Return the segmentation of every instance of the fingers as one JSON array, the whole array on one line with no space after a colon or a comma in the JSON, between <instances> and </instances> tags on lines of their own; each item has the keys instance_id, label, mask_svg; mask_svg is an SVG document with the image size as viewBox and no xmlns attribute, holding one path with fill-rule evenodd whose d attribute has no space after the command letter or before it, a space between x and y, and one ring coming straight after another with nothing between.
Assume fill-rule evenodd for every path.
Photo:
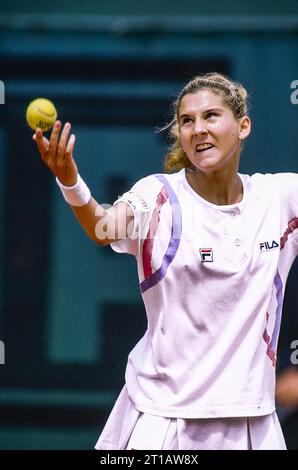
<instances>
[{"instance_id":1,"label":"fingers","mask_svg":"<svg viewBox=\"0 0 298 470\"><path fill-rule=\"evenodd\" d=\"M46 155L49 147L49 143L48 139L43 136L43 133L41 129L39 128L37 128L35 133L32 138L36 142L40 153L43 159Z\"/></svg>"},{"instance_id":2,"label":"fingers","mask_svg":"<svg viewBox=\"0 0 298 470\"><path fill-rule=\"evenodd\" d=\"M61 182L64 178L64 177L77 172L77 169L72 157L75 143L75 135L73 134L69 136L71 127L71 123L66 122L62 130L61 135L60 133L62 126L60 121L56 121L51 133L50 140L45 138L41 129L37 128L35 133L32 138L37 144L42 159L53 173L60 178Z\"/></svg>"},{"instance_id":3,"label":"fingers","mask_svg":"<svg viewBox=\"0 0 298 470\"><path fill-rule=\"evenodd\" d=\"M75 136L73 133L70 137L66 147L65 153L65 157L68 159L72 158L72 155L75 143Z\"/></svg>"},{"instance_id":4,"label":"fingers","mask_svg":"<svg viewBox=\"0 0 298 470\"><path fill-rule=\"evenodd\" d=\"M53 127L50 138L48 153L50 158L51 158L56 155L58 139L59 138L59 134L61 127L61 123L60 121L56 121Z\"/></svg>"},{"instance_id":5,"label":"fingers","mask_svg":"<svg viewBox=\"0 0 298 470\"><path fill-rule=\"evenodd\" d=\"M61 134L60 139L57 145L57 163L63 163L63 162L65 158L65 153L68 139L71 126L69 122L67 122L64 126L63 130Z\"/></svg>"}]
</instances>

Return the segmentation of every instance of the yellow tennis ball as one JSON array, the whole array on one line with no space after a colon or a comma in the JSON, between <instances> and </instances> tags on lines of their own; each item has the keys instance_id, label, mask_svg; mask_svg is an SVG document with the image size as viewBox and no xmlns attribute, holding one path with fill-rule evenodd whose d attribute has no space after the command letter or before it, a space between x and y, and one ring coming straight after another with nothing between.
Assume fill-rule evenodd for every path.
<instances>
[{"instance_id":1,"label":"yellow tennis ball","mask_svg":"<svg viewBox=\"0 0 298 470\"><path fill-rule=\"evenodd\" d=\"M45 98L37 98L31 102L27 108L26 114L26 118L27 122L31 128L31 129L36 130L37 127L41 128L43 131L47 131L51 129L57 118L57 112L55 107L53 103L49 100Z\"/></svg>"}]
</instances>

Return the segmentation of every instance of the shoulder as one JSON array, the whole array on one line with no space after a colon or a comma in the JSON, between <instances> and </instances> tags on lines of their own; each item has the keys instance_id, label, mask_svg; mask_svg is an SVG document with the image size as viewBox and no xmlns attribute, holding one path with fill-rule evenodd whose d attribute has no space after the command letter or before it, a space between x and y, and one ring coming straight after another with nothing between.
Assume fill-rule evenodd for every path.
<instances>
[{"instance_id":1,"label":"shoulder","mask_svg":"<svg viewBox=\"0 0 298 470\"><path fill-rule=\"evenodd\" d=\"M148 204L150 205L155 201L158 194L161 190L163 184L157 179L155 175L149 175L142 178L135 183L127 193L132 195L137 196L147 201Z\"/></svg>"},{"instance_id":2,"label":"shoulder","mask_svg":"<svg viewBox=\"0 0 298 470\"><path fill-rule=\"evenodd\" d=\"M278 173L256 173L251 175L250 177L252 180L259 181L282 181L280 182L294 180L298 181L298 173L290 172L280 172Z\"/></svg>"},{"instance_id":3,"label":"shoulder","mask_svg":"<svg viewBox=\"0 0 298 470\"><path fill-rule=\"evenodd\" d=\"M293 185L298 185L298 174L289 172L282 172L280 173L257 173L250 175L242 175L246 180L251 182L255 186L263 186L272 188L272 191L278 187L282 189Z\"/></svg>"},{"instance_id":4,"label":"shoulder","mask_svg":"<svg viewBox=\"0 0 298 470\"><path fill-rule=\"evenodd\" d=\"M284 173L279 173L273 174L273 178L275 182L277 182L281 185L286 185L284 186L293 185L297 185L298 183L298 175L297 173L289 172L282 172Z\"/></svg>"},{"instance_id":5,"label":"shoulder","mask_svg":"<svg viewBox=\"0 0 298 470\"><path fill-rule=\"evenodd\" d=\"M264 174L258 173L248 176L253 192L252 194L258 194L258 197L265 198L269 198L270 201L276 200L276 197L281 199L282 202L288 206L292 207L297 206L298 200L298 174L289 172L284 172L280 173L268 173Z\"/></svg>"},{"instance_id":6,"label":"shoulder","mask_svg":"<svg viewBox=\"0 0 298 470\"><path fill-rule=\"evenodd\" d=\"M139 208L143 212L147 212L153 210L156 205L157 201L161 199L166 199L163 197L166 190L165 191L166 174L152 174L142 178L135 182L131 188L121 196L119 200L126 202L135 208Z\"/></svg>"},{"instance_id":7,"label":"shoulder","mask_svg":"<svg viewBox=\"0 0 298 470\"><path fill-rule=\"evenodd\" d=\"M160 173L152 174L142 178L135 183L131 189L132 192L137 193L142 193L146 192L146 194L150 193L151 194L155 194L161 191L161 189L165 187L167 189L174 188L181 181L182 175L181 171L169 174L167 173Z\"/></svg>"}]
</instances>

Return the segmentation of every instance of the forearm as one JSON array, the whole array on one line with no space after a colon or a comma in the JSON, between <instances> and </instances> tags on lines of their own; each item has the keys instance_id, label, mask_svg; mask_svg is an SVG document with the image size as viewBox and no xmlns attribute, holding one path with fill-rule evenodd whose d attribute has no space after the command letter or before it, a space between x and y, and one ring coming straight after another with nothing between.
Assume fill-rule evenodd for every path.
<instances>
[{"instance_id":1,"label":"forearm","mask_svg":"<svg viewBox=\"0 0 298 470\"><path fill-rule=\"evenodd\" d=\"M77 167L73 159L73 150L75 142L75 136L72 134L69 138L70 128L70 123L66 123L59 140L59 134L61 127L61 121L56 121L51 134L50 141L44 137L41 129L37 129L33 137L37 144L42 159L55 176L58 184L66 201L70 206L76 218L91 239L95 241L100 245L104 245L127 237L133 226L133 221L134 215L132 209L126 204L121 202L107 209L98 204L96 200L92 198L89 189L78 173Z\"/></svg>"},{"instance_id":2,"label":"forearm","mask_svg":"<svg viewBox=\"0 0 298 470\"><path fill-rule=\"evenodd\" d=\"M60 188L64 198L71 208L78 222L86 232L91 239L103 246L116 240L115 220L111 215L115 216L115 209L111 207L107 209L99 204L92 196L89 188L77 172L75 185L69 185L65 186L58 178L55 179Z\"/></svg>"},{"instance_id":3,"label":"forearm","mask_svg":"<svg viewBox=\"0 0 298 470\"><path fill-rule=\"evenodd\" d=\"M83 206L70 206L76 218L91 239L103 246L115 241L126 238L131 231L133 226L133 213L130 207L126 203L121 202L116 205L106 209L98 203L92 196L89 202Z\"/></svg>"},{"instance_id":4,"label":"forearm","mask_svg":"<svg viewBox=\"0 0 298 470\"><path fill-rule=\"evenodd\" d=\"M91 239L95 241L101 245L105 245L111 242L107 237L101 239L97 237L96 233L96 229L97 223L100 223L102 219L106 216L106 212L104 208L100 206L96 200L92 196L89 203L83 206L78 207L70 206L77 220L82 227L86 232Z\"/></svg>"}]
</instances>

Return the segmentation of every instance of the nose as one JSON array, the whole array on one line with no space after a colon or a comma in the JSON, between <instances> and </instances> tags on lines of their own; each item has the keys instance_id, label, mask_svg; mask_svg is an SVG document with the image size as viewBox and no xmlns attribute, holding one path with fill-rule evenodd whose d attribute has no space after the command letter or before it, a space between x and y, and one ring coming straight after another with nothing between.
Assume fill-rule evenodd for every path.
<instances>
[{"instance_id":1,"label":"nose","mask_svg":"<svg viewBox=\"0 0 298 470\"><path fill-rule=\"evenodd\" d=\"M203 135L207 133L208 133L208 131L206 127L206 122L205 124L204 120L198 119L196 119L194 123L193 131L195 135Z\"/></svg>"}]
</instances>

